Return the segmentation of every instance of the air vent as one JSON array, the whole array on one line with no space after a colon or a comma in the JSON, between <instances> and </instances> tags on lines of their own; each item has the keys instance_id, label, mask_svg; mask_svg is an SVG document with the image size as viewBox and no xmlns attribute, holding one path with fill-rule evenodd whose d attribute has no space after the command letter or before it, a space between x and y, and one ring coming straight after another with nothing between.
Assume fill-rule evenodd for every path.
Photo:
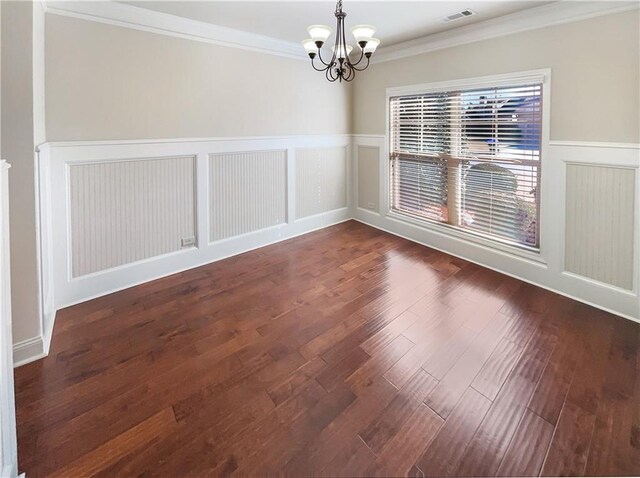
<instances>
[{"instance_id":1,"label":"air vent","mask_svg":"<svg viewBox=\"0 0 640 478\"><path fill-rule=\"evenodd\" d=\"M475 12L469 9L465 9L465 10L443 17L439 21L443 23L448 23L454 21L467 17L471 16L475 14Z\"/></svg>"}]
</instances>

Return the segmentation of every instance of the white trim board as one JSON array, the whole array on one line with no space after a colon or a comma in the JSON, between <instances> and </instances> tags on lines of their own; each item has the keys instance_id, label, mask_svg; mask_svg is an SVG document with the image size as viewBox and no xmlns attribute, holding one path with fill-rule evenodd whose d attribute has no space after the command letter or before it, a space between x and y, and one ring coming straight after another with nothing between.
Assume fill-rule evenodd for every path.
<instances>
[{"instance_id":1,"label":"white trim board","mask_svg":"<svg viewBox=\"0 0 640 478\"><path fill-rule=\"evenodd\" d=\"M139 278L140 274L137 270L130 282L125 285L117 285L88 297L65 304L64 307L68 307L159 279L203 266L241 254L284 241L322 229L348 221L353 219L346 209L343 209L295 221L301 224L297 231L286 234L278 234L280 227L271 228L237 237L209 243L214 246L219 244L226 243L224 252L216 256L208 257L201 261L193 261L185 262L185 266L176 269L162 268L156 275ZM145 262L161 261L162 257L156 257L147 260L96 273L95 277L99 278L106 272L116 272L121 269L127 276L131 274L131 266L141 265ZM272 240L270 232L277 234ZM243 245L244 240L251 245ZM184 252L180 250L177 254Z\"/></svg>"},{"instance_id":2,"label":"white trim board","mask_svg":"<svg viewBox=\"0 0 640 478\"><path fill-rule=\"evenodd\" d=\"M553 271L514 256L510 257L497 251L487 249L459 238L445 237L435 237L432 232L418 226L370 211L358 209L354 219L362 223L425 246L454 256L562 295L636 322L640 324L640 319L637 315L638 294L620 289L573 274L562 272L558 274Z\"/></svg>"},{"instance_id":3,"label":"white trim board","mask_svg":"<svg viewBox=\"0 0 640 478\"><path fill-rule=\"evenodd\" d=\"M17 446L15 408L12 339L11 284L10 271L9 208L9 171L10 165L4 160L0 159L0 318L0 472L2 477L10 478L17 476Z\"/></svg>"},{"instance_id":4,"label":"white trim board","mask_svg":"<svg viewBox=\"0 0 640 478\"><path fill-rule=\"evenodd\" d=\"M411 236L402 234L390 228L383 227L370 219L365 218L365 216L375 214L365 210L360 209L361 215L353 219L361 223L415 243L419 244L462 259L519 280L572 299L584 303L593 307L638 323L640 323L640 319L620 312L579 297L566 292L514 274L478 261L469 259L448 251L429 244L424 241ZM583 279L576 275L575 278Z\"/></svg>"},{"instance_id":5,"label":"white trim board","mask_svg":"<svg viewBox=\"0 0 640 478\"><path fill-rule=\"evenodd\" d=\"M91 147L102 146L120 146L143 145L152 145L170 143L174 144L179 143L207 143L214 142L218 143L231 142L264 142L284 140L290 141L305 142L314 139L318 141L322 141L329 137L334 138L350 138L356 135L351 134L316 134L308 135L301 134L297 135L254 136L224 137L173 138L143 139L109 140L83 141L63 141L49 142L39 145L38 150L46 148L65 148L91 146Z\"/></svg>"},{"instance_id":6,"label":"white trim board","mask_svg":"<svg viewBox=\"0 0 640 478\"><path fill-rule=\"evenodd\" d=\"M51 344L56 315L56 311L54 310L49 312L45 319L47 324L44 333L36 337L18 342L13 345L13 367L16 368L48 356Z\"/></svg>"},{"instance_id":7,"label":"white trim board","mask_svg":"<svg viewBox=\"0 0 640 478\"><path fill-rule=\"evenodd\" d=\"M45 342L42 336L39 336L34 338L29 339L13 344L13 352L14 368L27 364L45 357L49 354L45 350Z\"/></svg>"},{"instance_id":8,"label":"white trim board","mask_svg":"<svg viewBox=\"0 0 640 478\"><path fill-rule=\"evenodd\" d=\"M551 146L563 147L582 148L597 148L620 149L627 149L631 150L635 149L640 150L640 143L621 143L595 142L573 141L561 141L551 140L550 143Z\"/></svg>"},{"instance_id":9,"label":"white trim board","mask_svg":"<svg viewBox=\"0 0 640 478\"><path fill-rule=\"evenodd\" d=\"M48 356L50 348L55 323L56 311L48 312L46 319L46 329L42 335L13 344L13 364L14 368L30 363L34 361Z\"/></svg>"},{"instance_id":10,"label":"white trim board","mask_svg":"<svg viewBox=\"0 0 640 478\"><path fill-rule=\"evenodd\" d=\"M74 2L50 0L42 0L45 11L49 13L87 20L170 36L307 61L308 57L297 42L292 42L199 21L111 1L94 1ZM567 1L552 3L415 39L388 46L383 46L372 56L371 63L383 62L526 31L627 11L638 8L637 2L612 2Z\"/></svg>"},{"instance_id":11,"label":"white trim board","mask_svg":"<svg viewBox=\"0 0 640 478\"><path fill-rule=\"evenodd\" d=\"M544 83L547 88L549 88L551 68L515 72L502 74L481 76L482 77L456 79L443 81L393 87L386 88L386 97L387 103L391 97L410 95L417 95L440 92L445 92L455 90L465 90L483 88L489 88L518 85L523 85L537 83Z\"/></svg>"},{"instance_id":12,"label":"white trim board","mask_svg":"<svg viewBox=\"0 0 640 478\"><path fill-rule=\"evenodd\" d=\"M95 274L94 278L105 289L90 296L65 304L65 307L74 305L155 280L202 266L230 257L290 239L353 219L349 208L343 209L295 221L296 227L287 233L282 233L280 227L259 231L249 234L237 241L233 238L208 244L213 245L223 244L223 252L219 255L198 259L188 258L182 266L169 262L164 263L169 255L153 258ZM30 363L48 356L52 339L56 311L48 321L49 326L44 336L39 336L13 344L13 354L14 368ZM115 278L109 278L105 283L104 279L105 273L117 273ZM187 251L180 251L174 255L198 250L194 248ZM144 264L152 265L149 269ZM121 281L128 280L127 284Z\"/></svg>"}]
</instances>

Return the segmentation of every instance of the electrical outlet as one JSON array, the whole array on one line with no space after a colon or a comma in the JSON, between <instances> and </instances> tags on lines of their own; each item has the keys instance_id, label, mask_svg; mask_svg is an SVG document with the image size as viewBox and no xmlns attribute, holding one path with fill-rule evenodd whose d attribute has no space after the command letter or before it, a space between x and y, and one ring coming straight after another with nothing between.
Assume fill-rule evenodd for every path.
<instances>
[{"instance_id":1,"label":"electrical outlet","mask_svg":"<svg viewBox=\"0 0 640 478\"><path fill-rule=\"evenodd\" d=\"M374 209L375 206L373 202L368 202L367 207L370 209Z\"/></svg>"},{"instance_id":2,"label":"electrical outlet","mask_svg":"<svg viewBox=\"0 0 640 478\"><path fill-rule=\"evenodd\" d=\"M196 245L195 244L195 237L193 236L189 237L183 238L182 237L181 242L182 247L187 247Z\"/></svg>"}]
</instances>

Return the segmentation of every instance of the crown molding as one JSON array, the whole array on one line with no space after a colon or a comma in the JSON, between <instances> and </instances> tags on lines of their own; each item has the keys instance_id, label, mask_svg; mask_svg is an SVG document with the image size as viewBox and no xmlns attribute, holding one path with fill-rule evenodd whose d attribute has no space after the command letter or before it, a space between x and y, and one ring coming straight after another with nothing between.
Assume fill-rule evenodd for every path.
<instances>
[{"instance_id":1,"label":"crown molding","mask_svg":"<svg viewBox=\"0 0 640 478\"><path fill-rule=\"evenodd\" d=\"M297 43L225 27L112 1L73 1L39 0L47 13L77 18L197 41L307 61L308 57ZM631 1L620 2L588 1L559 1L485 21L385 47L381 47L371 59L372 64L384 62L521 32L637 9L640 3Z\"/></svg>"},{"instance_id":2,"label":"crown molding","mask_svg":"<svg viewBox=\"0 0 640 478\"><path fill-rule=\"evenodd\" d=\"M111 1L63 1L41 0L46 13L82 19L144 31L230 47L296 59L309 61L308 58L299 44L270 37L211 24L178 16Z\"/></svg>"},{"instance_id":3,"label":"crown molding","mask_svg":"<svg viewBox=\"0 0 640 478\"><path fill-rule=\"evenodd\" d=\"M551 26L584 20L591 18L638 9L640 4L636 2L627 1L623 2L558 1L553 3L540 6L462 27L380 48L372 58L372 63L380 63L484 40Z\"/></svg>"}]
</instances>

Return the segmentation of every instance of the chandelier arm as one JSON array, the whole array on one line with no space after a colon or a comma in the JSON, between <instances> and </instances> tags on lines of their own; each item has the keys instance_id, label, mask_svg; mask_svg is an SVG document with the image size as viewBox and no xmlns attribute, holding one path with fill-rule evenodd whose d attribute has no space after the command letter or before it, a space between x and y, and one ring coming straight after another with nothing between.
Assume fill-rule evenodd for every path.
<instances>
[{"instance_id":1,"label":"chandelier arm","mask_svg":"<svg viewBox=\"0 0 640 478\"><path fill-rule=\"evenodd\" d=\"M333 69L333 67L329 68L327 68L327 73L326 71L325 75L329 81L334 81L336 80L331 78L333 78L333 74L332 76L331 72Z\"/></svg>"},{"instance_id":2,"label":"chandelier arm","mask_svg":"<svg viewBox=\"0 0 640 478\"><path fill-rule=\"evenodd\" d=\"M349 59L349 64L354 67L360 64L364 57L364 50L365 49L361 48L361 54L357 62L351 62Z\"/></svg>"},{"instance_id":3,"label":"chandelier arm","mask_svg":"<svg viewBox=\"0 0 640 478\"><path fill-rule=\"evenodd\" d=\"M345 81L349 82L353 80L355 77L355 73L356 69L351 65L350 66L348 69L348 74L344 76Z\"/></svg>"},{"instance_id":4,"label":"chandelier arm","mask_svg":"<svg viewBox=\"0 0 640 478\"><path fill-rule=\"evenodd\" d=\"M316 67L315 62L314 64L314 59L311 59L311 63L314 70L321 72L323 72L328 69L330 65L324 64L324 62L322 63L326 66L324 68L320 68Z\"/></svg>"},{"instance_id":5,"label":"chandelier arm","mask_svg":"<svg viewBox=\"0 0 640 478\"><path fill-rule=\"evenodd\" d=\"M363 68L356 68L356 66L354 65L352 65L354 69L354 70L358 71L362 71L368 68L370 61L370 57L371 56L367 57L367 61ZM357 65L361 62L359 60L359 62L355 64Z\"/></svg>"},{"instance_id":6,"label":"chandelier arm","mask_svg":"<svg viewBox=\"0 0 640 478\"><path fill-rule=\"evenodd\" d=\"M327 63L322 59L321 53L322 49L320 47L318 50L318 57L322 64L326 66L326 67L330 67L330 66L334 60L333 56L331 62ZM321 70L319 71L323 71L325 70Z\"/></svg>"},{"instance_id":7,"label":"chandelier arm","mask_svg":"<svg viewBox=\"0 0 640 478\"><path fill-rule=\"evenodd\" d=\"M335 78L332 73L332 68L327 68L325 75L327 80L331 82L335 82L337 79L337 75Z\"/></svg>"}]
</instances>

